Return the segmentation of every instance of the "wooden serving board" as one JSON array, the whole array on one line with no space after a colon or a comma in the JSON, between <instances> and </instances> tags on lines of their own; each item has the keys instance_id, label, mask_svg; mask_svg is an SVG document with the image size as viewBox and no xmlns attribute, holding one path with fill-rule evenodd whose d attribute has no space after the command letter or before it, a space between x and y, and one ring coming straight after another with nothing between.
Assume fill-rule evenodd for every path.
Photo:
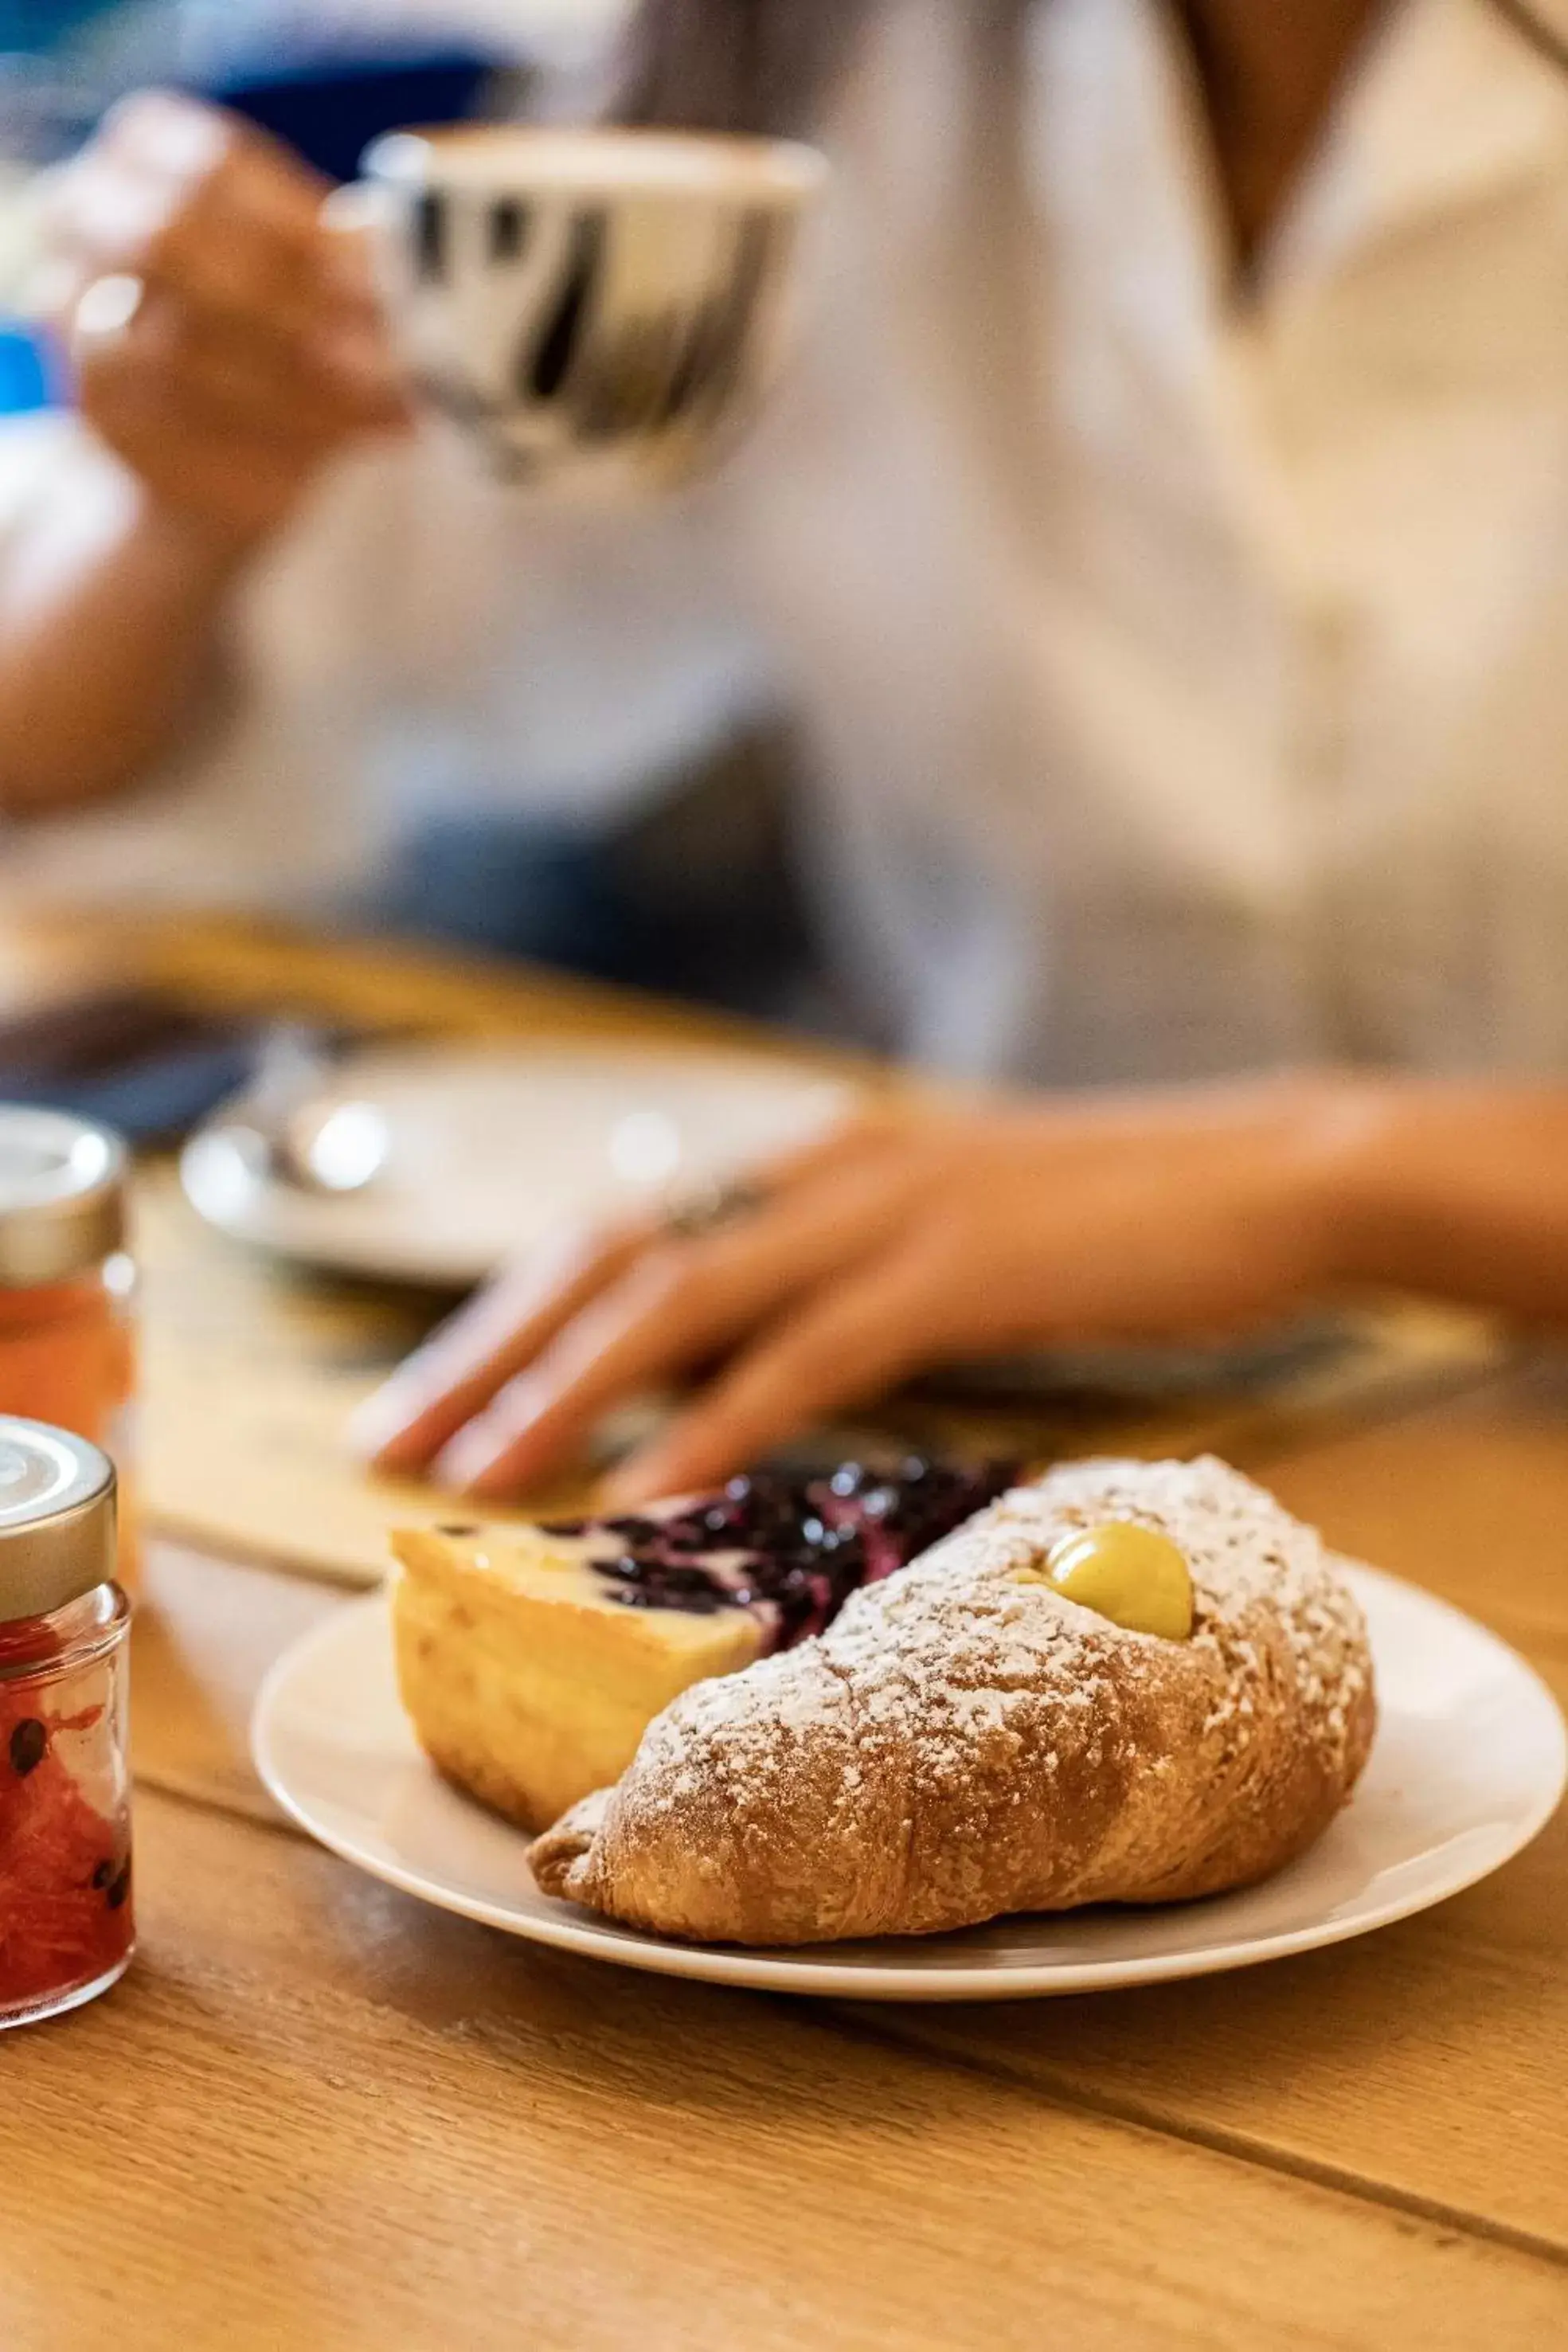
<instances>
[{"instance_id":1,"label":"wooden serving board","mask_svg":"<svg viewBox=\"0 0 1568 2352\"><path fill-rule=\"evenodd\" d=\"M436 1307L421 1295L326 1280L252 1253L206 1227L185 1202L172 1169L157 1165L141 1177L138 1236L144 1273L141 1495L150 1527L201 1548L356 1586L376 1583L385 1569L387 1528L463 1517L463 1507L428 1488L371 1478L350 1458L343 1436L350 1413L428 1328ZM1348 1320L1343 1346L1239 1391L1195 1393L1162 1402L1088 1391L960 1404L935 1393L901 1396L867 1424L820 1433L810 1451L834 1460L887 1443L1033 1459L1112 1448L1146 1455L1211 1449L1254 1460L1301 1425L1327 1425L1474 1378L1499 1361L1497 1334L1485 1318L1400 1305ZM532 1500L528 1516L581 1505L582 1479Z\"/></svg>"}]
</instances>

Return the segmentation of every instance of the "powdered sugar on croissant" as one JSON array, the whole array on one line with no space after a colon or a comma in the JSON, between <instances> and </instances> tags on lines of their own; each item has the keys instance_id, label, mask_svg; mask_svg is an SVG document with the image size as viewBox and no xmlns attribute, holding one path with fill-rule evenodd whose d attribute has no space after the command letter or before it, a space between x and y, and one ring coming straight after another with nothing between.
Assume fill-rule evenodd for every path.
<instances>
[{"instance_id":1,"label":"powdered sugar on croissant","mask_svg":"<svg viewBox=\"0 0 1568 2352\"><path fill-rule=\"evenodd\" d=\"M1375 1717L1370 1656L1361 1613L1317 1536L1239 1473L1207 1457L1192 1463L1082 1462L1011 1493L900 1574L857 1595L821 1639L687 1692L652 1724L616 1789L570 1813L533 1850L543 1886L629 1923L695 1940L779 1945L951 1929L1013 1911L1051 1911L1099 1902L1166 1902L1214 1893L1263 1877L1312 1843L1348 1799L1369 1750ZM1186 1557L1194 1590L1193 1633L1182 1642L1124 1630L1037 1580L1047 1553L1067 1533L1126 1519L1168 1537Z\"/></svg>"}]
</instances>

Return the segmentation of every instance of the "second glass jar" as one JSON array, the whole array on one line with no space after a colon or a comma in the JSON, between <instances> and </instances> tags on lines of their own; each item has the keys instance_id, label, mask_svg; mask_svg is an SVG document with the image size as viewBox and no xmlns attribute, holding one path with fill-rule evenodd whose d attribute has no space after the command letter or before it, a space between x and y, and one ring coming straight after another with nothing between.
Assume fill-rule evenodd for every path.
<instances>
[{"instance_id":1,"label":"second glass jar","mask_svg":"<svg viewBox=\"0 0 1568 2352\"><path fill-rule=\"evenodd\" d=\"M75 1433L110 1453L120 1475L123 1561L133 1563L134 1541L126 1509L134 1368L134 1266L127 1247L127 1157L120 1139L104 1128L62 1114L0 1102L0 1414L16 1414Z\"/></svg>"}]
</instances>

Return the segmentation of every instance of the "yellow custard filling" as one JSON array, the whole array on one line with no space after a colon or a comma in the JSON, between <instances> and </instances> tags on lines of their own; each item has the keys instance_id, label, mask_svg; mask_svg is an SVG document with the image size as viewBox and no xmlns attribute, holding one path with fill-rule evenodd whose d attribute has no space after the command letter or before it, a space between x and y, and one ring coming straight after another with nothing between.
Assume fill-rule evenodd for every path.
<instances>
[{"instance_id":1,"label":"yellow custard filling","mask_svg":"<svg viewBox=\"0 0 1568 2352\"><path fill-rule=\"evenodd\" d=\"M1051 1549L1042 1570L1030 1572L1025 1580L1047 1582L1066 1597L1125 1629L1172 1640L1187 1640L1193 1627L1194 1592L1186 1560L1178 1547L1166 1537L1132 1521L1113 1521L1062 1538Z\"/></svg>"}]
</instances>

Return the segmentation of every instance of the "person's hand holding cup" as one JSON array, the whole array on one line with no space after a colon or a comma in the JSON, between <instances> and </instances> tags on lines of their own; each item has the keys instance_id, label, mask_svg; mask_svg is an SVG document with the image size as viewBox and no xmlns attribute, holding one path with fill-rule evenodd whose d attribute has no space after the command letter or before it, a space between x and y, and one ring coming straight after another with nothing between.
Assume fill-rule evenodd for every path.
<instances>
[{"instance_id":1,"label":"person's hand holding cup","mask_svg":"<svg viewBox=\"0 0 1568 2352\"><path fill-rule=\"evenodd\" d=\"M335 232L323 216L324 184L280 145L219 110L182 97L147 92L119 106L78 158L57 173L45 206L47 299L75 365L81 414L160 507L222 548L243 552L286 523L327 461L359 438L401 428L409 415L362 243Z\"/></svg>"},{"instance_id":2,"label":"person's hand holding cup","mask_svg":"<svg viewBox=\"0 0 1568 2352\"><path fill-rule=\"evenodd\" d=\"M584 490L660 488L683 478L728 441L769 384L788 338L800 232L827 178L821 157L798 145L674 134L483 127L391 134L370 150L363 182L335 192L277 142L210 106L159 91L124 101L54 184L45 210L50 307L76 365L81 415L162 509L239 554L286 524L326 463L357 440L407 425L410 386L465 433L497 478Z\"/></svg>"}]
</instances>

